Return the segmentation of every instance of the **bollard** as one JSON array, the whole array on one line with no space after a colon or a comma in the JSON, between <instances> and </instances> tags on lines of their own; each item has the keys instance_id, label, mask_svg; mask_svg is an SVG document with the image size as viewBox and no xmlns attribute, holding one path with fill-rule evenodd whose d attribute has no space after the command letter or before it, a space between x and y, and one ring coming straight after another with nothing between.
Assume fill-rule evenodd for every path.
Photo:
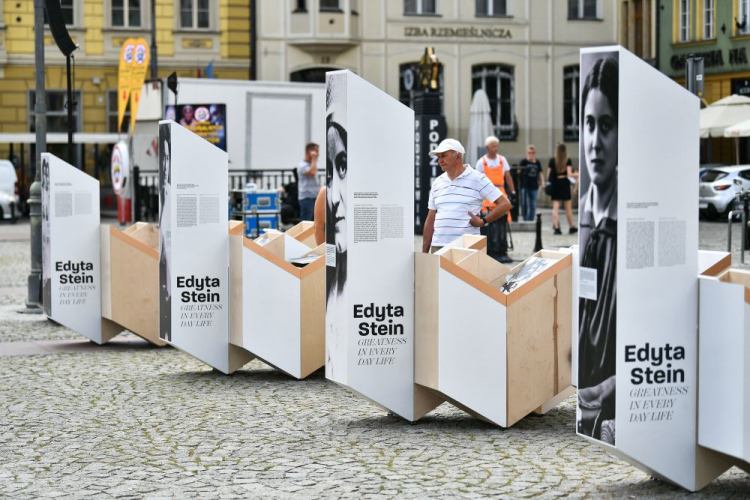
<instances>
[{"instance_id":1,"label":"bollard","mask_svg":"<svg viewBox=\"0 0 750 500\"><path fill-rule=\"evenodd\" d=\"M728 214L728 231L727 250L731 255L732 229L732 221L734 213L734 212L730 210Z\"/></svg>"},{"instance_id":2,"label":"bollard","mask_svg":"<svg viewBox=\"0 0 750 500\"><path fill-rule=\"evenodd\" d=\"M741 236L742 240L741 245L741 263L744 264L745 262L746 239L747 227L747 219L746 212L743 211L741 221L742 219L742 229Z\"/></svg>"},{"instance_id":3,"label":"bollard","mask_svg":"<svg viewBox=\"0 0 750 500\"><path fill-rule=\"evenodd\" d=\"M537 218L536 223L536 237L534 251L535 252L541 251L543 249L542 240L542 225L541 214L537 214L536 217Z\"/></svg>"}]
</instances>

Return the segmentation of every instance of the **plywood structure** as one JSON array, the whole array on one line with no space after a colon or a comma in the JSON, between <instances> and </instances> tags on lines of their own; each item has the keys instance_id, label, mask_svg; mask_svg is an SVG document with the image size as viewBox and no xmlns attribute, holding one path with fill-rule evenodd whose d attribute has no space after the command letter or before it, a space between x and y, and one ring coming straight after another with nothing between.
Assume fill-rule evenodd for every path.
<instances>
[{"instance_id":1,"label":"plywood structure","mask_svg":"<svg viewBox=\"0 0 750 500\"><path fill-rule=\"evenodd\" d=\"M572 260L570 254L548 251L537 252L533 257L551 259L550 265L528 281L507 293L501 290L507 279L526 264L510 269L487 256L484 237L470 238L462 237L432 255L418 253L415 257L415 321L417 349L415 355L415 382L480 418L503 427L509 427L530 413L549 410L550 403L571 394Z\"/></svg>"},{"instance_id":2,"label":"plywood structure","mask_svg":"<svg viewBox=\"0 0 750 500\"><path fill-rule=\"evenodd\" d=\"M270 231L254 240L242 238L242 288L241 293L242 325L241 346L266 363L298 379L304 378L325 365L325 245L314 246L314 226L309 222L302 222L285 233ZM308 257L309 263L294 265L293 260Z\"/></svg>"},{"instance_id":3,"label":"plywood structure","mask_svg":"<svg viewBox=\"0 0 750 500\"><path fill-rule=\"evenodd\" d=\"M118 332L114 325L109 325L118 333L126 329L160 347L167 344L159 338L158 325L158 287L159 283L158 268L158 231L156 227L147 223L137 222L123 231L108 225L101 225L102 301L102 318L121 327Z\"/></svg>"},{"instance_id":4,"label":"plywood structure","mask_svg":"<svg viewBox=\"0 0 750 500\"><path fill-rule=\"evenodd\" d=\"M750 271L729 268L731 261L726 256L707 268L699 277L700 297L699 364L699 389L698 444L732 458L739 467L750 471Z\"/></svg>"}]
</instances>

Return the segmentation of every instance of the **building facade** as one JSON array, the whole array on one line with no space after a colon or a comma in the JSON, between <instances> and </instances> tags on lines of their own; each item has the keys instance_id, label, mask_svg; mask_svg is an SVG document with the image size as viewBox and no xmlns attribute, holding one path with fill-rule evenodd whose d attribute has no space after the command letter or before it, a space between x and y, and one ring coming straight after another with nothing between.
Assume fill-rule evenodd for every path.
<instances>
[{"instance_id":1,"label":"building facade","mask_svg":"<svg viewBox=\"0 0 750 500\"><path fill-rule=\"evenodd\" d=\"M656 39L657 29L657 21L660 11L655 7L662 2L655 0L620 0L620 44L634 54L655 66L657 62L658 46Z\"/></svg>"},{"instance_id":2,"label":"building facade","mask_svg":"<svg viewBox=\"0 0 750 500\"><path fill-rule=\"evenodd\" d=\"M156 30L159 77L165 77L174 71L180 76L196 77L212 61L214 77L230 79L248 79L250 66L251 14L247 0L155 0L156 20L151 18L151 3L138 0L62 0L61 5L69 33L79 49L74 52L75 61L74 98L77 102L75 110L76 131L102 133L117 131L117 76L121 44L129 37L144 37L150 44L152 22L156 22ZM35 71L33 2L29 0L10 1L0 0L0 10L3 14L0 28L0 133L32 132L34 128ZM47 27L45 37L45 79L47 94L48 132L67 132L66 99L66 63ZM91 174L97 147L78 147L84 168ZM16 143L13 155L18 159L23 148L26 166L22 170L28 173L29 159L33 159L33 145L22 146ZM10 153L10 144L0 144L0 157L7 158ZM64 156L62 145L49 145L50 151ZM108 167L109 159L104 145L100 162Z\"/></svg>"},{"instance_id":3,"label":"building facade","mask_svg":"<svg viewBox=\"0 0 750 500\"><path fill-rule=\"evenodd\" d=\"M465 142L468 136L469 110L474 91L482 87L489 95L496 135L502 140L500 152L514 162L524 158L527 143L535 144L543 161L550 157L558 140L567 142L571 156L577 157L578 121L579 48L583 47L616 44L618 39L618 2L613 0L258 0L258 78L263 80L322 81L327 70L349 69L408 105L414 82L414 68L428 46L433 47L442 65L443 100L449 135Z\"/></svg>"},{"instance_id":4,"label":"building facade","mask_svg":"<svg viewBox=\"0 0 750 500\"><path fill-rule=\"evenodd\" d=\"M659 48L658 69L679 82L684 83L686 58L692 54L702 56L704 60L704 104L710 104L724 97L734 94L750 96L750 0L674 0L660 2L662 7L659 14L658 39ZM717 138L702 141L701 163L720 163L733 164L737 162L736 145L732 139ZM750 141L743 138L740 142L740 163L750 163Z\"/></svg>"}]
</instances>

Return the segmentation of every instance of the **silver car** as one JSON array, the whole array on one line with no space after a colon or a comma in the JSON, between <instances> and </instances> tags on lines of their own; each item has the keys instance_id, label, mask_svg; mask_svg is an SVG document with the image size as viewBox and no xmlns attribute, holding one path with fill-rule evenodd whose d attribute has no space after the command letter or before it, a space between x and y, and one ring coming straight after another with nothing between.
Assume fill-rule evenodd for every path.
<instances>
[{"instance_id":1,"label":"silver car","mask_svg":"<svg viewBox=\"0 0 750 500\"><path fill-rule=\"evenodd\" d=\"M719 167L713 168L704 173L700 180L699 199L699 208L702 215L712 218L724 215L729 211L734 209L736 190L743 189L750 189L750 165ZM734 182L735 178L741 182L741 186L735 186Z\"/></svg>"},{"instance_id":2,"label":"silver car","mask_svg":"<svg viewBox=\"0 0 750 500\"><path fill-rule=\"evenodd\" d=\"M19 199L17 174L13 165L9 160L0 160L0 220L7 219L14 223L19 214Z\"/></svg>"}]
</instances>

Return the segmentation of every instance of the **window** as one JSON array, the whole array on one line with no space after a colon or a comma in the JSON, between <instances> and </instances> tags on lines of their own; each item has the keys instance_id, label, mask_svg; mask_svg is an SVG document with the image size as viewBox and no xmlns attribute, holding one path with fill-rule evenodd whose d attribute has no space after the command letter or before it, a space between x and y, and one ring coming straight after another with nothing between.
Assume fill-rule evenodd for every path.
<instances>
[{"instance_id":1,"label":"window","mask_svg":"<svg viewBox=\"0 0 750 500\"><path fill-rule=\"evenodd\" d=\"M209 28L209 0L180 0L180 24L181 28L194 29L204 29Z\"/></svg>"},{"instance_id":2,"label":"window","mask_svg":"<svg viewBox=\"0 0 750 500\"><path fill-rule=\"evenodd\" d=\"M713 39L715 36L715 0L703 0L703 10L704 8L703 17L704 24L703 27L703 39Z\"/></svg>"},{"instance_id":3,"label":"window","mask_svg":"<svg viewBox=\"0 0 750 500\"><path fill-rule=\"evenodd\" d=\"M690 40L690 0L679 0L679 10L678 14L679 26L679 42L686 42Z\"/></svg>"},{"instance_id":4,"label":"window","mask_svg":"<svg viewBox=\"0 0 750 500\"><path fill-rule=\"evenodd\" d=\"M320 11L341 11L341 0L320 0Z\"/></svg>"},{"instance_id":5,"label":"window","mask_svg":"<svg viewBox=\"0 0 750 500\"><path fill-rule=\"evenodd\" d=\"M568 19L600 19L598 6L599 0L568 0Z\"/></svg>"},{"instance_id":6,"label":"window","mask_svg":"<svg viewBox=\"0 0 750 500\"><path fill-rule=\"evenodd\" d=\"M437 4L438 0L405 0L404 5L404 10L405 14L414 14L418 15L431 14L437 14Z\"/></svg>"},{"instance_id":7,"label":"window","mask_svg":"<svg viewBox=\"0 0 750 500\"><path fill-rule=\"evenodd\" d=\"M750 33L750 22L748 22L750 15L750 0L739 0L739 19L737 19L737 28L738 34L744 35Z\"/></svg>"},{"instance_id":8,"label":"window","mask_svg":"<svg viewBox=\"0 0 750 500\"><path fill-rule=\"evenodd\" d=\"M111 12L112 26L119 27L141 27L141 9L140 0L111 0Z\"/></svg>"},{"instance_id":9,"label":"window","mask_svg":"<svg viewBox=\"0 0 750 500\"><path fill-rule=\"evenodd\" d=\"M564 141L570 142L579 140L579 91L580 93L579 81L580 69L578 65L565 67L564 71L563 102Z\"/></svg>"},{"instance_id":10,"label":"window","mask_svg":"<svg viewBox=\"0 0 750 500\"><path fill-rule=\"evenodd\" d=\"M117 133L118 105L118 94L117 90L107 91L107 133ZM124 133L128 132L131 118L130 109L130 101L129 99L123 118L121 132Z\"/></svg>"},{"instance_id":11,"label":"window","mask_svg":"<svg viewBox=\"0 0 750 500\"><path fill-rule=\"evenodd\" d=\"M60 0L61 7L64 21L66 25L71 26L75 24L74 7L74 0ZM46 9L44 9L44 21L45 25L49 25L48 17Z\"/></svg>"},{"instance_id":12,"label":"window","mask_svg":"<svg viewBox=\"0 0 750 500\"><path fill-rule=\"evenodd\" d=\"M487 94L490 102L491 116L496 135L500 140L511 141L516 140L518 133L518 128L515 117L514 94L514 70L511 66L497 65L478 65L472 67L472 94L481 87Z\"/></svg>"},{"instance_id":13,"label":"window","mask_svg":"<svg viewBox=\"0 0 750 500\"><path fill-rule=\"evenodd\" d=\"M47 132L67 132L67 92L65 91L47 91L46 107L47 127ZM35 91L30 91L28 103L29 111L29 131L34 133L35 129ZM81 114L81 91L75 91L74 98L78 103L73 112L73 116L75 124L75 131L82 131L80 118Z\"/></svg>"},{"instance_id":14,"label":"window","mask_svg":"<svg viewBox=\"0 0 750 500\"><path fill-rule=\"evenodd\" d=\"M508 16L508 4L507 0L476 0L476 16Z\"/></svg>"},{"instance_id":15,"label":"window","mask_svg":"<svg viewBox=\"0 0 750 500\"><path fill-rule=\"evenodd\" d=\"M293 13L303 12L307 12L306 1L307 0L297 0L293 3L295 4L295 9Z\"/></svg>"}]
</instances>

